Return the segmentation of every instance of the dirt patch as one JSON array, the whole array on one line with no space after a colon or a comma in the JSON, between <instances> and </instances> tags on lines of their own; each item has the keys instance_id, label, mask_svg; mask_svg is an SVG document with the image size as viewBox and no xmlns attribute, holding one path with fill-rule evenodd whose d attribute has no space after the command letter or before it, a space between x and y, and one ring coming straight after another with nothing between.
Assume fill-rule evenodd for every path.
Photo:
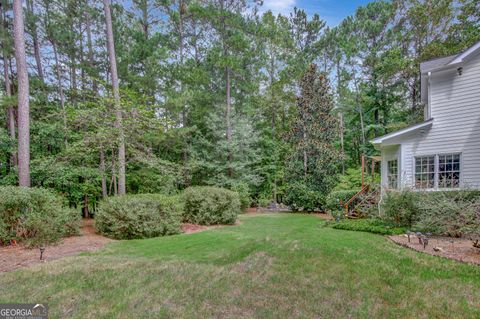
<instances>
[{"instance_id":1,"label":"dirt patch","mask_svg":"<svg viewBox=\"0 0 480 319\"><path fill-rule=\"evenodd\" d=\"M5 272L39 263L57 259L68 256L76 255L82 252L92 252L100 249L113 240L100 235L95 232L94 223L93 219L86 219L82 221L81 236L74 236L62 239L57 245L47 246L43 255L43 260L39 259L40 254L39 249L26 249L23 245L0 247L0 272Z\"/></svg>"},{"instance_id":2,"label":"dirt patch","mask_svg":"<svg viewBox=\"0 0 480 319\"><path fill-rule=\"evenodd\" d=\"M428 245L424 248L415 235L410 235L410 242L408 241L408 237L405 235L397 235L388 237L396 243L405 247L409 248L432 255L439 256L464 262L480 265L480 249L473 247L472 241L466 239L436 236L429 239Z\"/></svg>"},{"instance_id":3,"label":"dirt patch","mask_svg":"<svg viewBox=\"0 0 480 319\"><path fill-rule=\"evenodd\" d=\"M189 234L203 231L214 228L218 228L220 226L206 226L195 224L187 223L183 223L181 227L183 233Z\"/></svg>"},{"instance_id":4,"label":"dirt patch","mask_svg":"<svg viewBox=\"0 0 480 319\"><path fill-rule=\"evenodd\" d=\"M312 213L314 214L310 214L321 219L331 221L329 220L334 220L334 218L330 215L326 213Z\"/></svg>"},{"instance_id":5,"label":"dirt patch","mask_svg":"<svg viewBox=\"0 0 480 319\"><path fill-rule=\"evenodd\" d=\"M235 226L239 225L242 223L238 220L237 220L234 225L211 225L207 226L203 225L188 223L183 223L181 227L182 232L186 234L190 234L199 232L207 230L220 228L224 227Z\"/></svg>"}]
</instances>

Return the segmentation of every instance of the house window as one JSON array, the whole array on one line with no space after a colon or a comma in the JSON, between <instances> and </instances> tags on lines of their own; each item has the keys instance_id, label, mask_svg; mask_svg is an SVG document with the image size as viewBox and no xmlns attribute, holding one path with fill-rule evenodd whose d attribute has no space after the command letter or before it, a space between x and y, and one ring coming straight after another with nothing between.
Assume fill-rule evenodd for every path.
<instances>
[{"instance_id":1,"label":"house window","mask_svg":"<svg viewBox=\"0 0 480 319\"><path fill-rule=\"evenodd\" d=\"M424 156L420 157L415 157L415 187L420 189L435 188L435 156Z\"/></svg>"},{"instance_id":2,"label":"house window","mask_svg":"<svg viewBox=\"0 0 480 319\"><path fill-rule=\"evenodd\" d=\"M448 154L446 155L439 155L438 181L438 188L458 188L460 184L460 154Z\"/></svg>"},{"instance_id":3,"label":"house window","mask_svg":"<svg viewBox=\"0 0 480 319\"><path fill-rule=\"evenodd\" d=\"M398 187L398 161L396 158L395 160L391 160L387 162L388 170L388 187L391 189L397 189Z\"/></svg>"},{"instance_id":4,"label":"house window","mask_svg":"<svg viewBox=\"0 0 480 319\"><path fill-rule=\"evenodd\" d=\"M443 154L441 155L437 155L417 157L415 159L415 187L420 189L435 188L435 189L442 188L460 188L460 176L461 172L460 161L460 154Z\"/></svg>"}]
</instances>

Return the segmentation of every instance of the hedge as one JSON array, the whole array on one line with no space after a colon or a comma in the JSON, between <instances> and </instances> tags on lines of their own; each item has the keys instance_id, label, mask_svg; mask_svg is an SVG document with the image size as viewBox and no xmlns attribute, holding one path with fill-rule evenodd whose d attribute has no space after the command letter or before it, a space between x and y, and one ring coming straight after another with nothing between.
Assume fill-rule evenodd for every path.
<instances>
[{"instance_id":1,"label":"hedge","mask_svg":"<svg viewBox=\"0 0 480 319\"><path fill-rule=\"evenodd\" d=\"M168 196L153 194L144 194L140 195L132 195L120 196L109 198L101 202L98 211L95 216L95 226L99 232L110 238L119 239L132 239L156 237L180 233L183 206L178 196Z\"/></svg>"},{"instance_id":2,"label":"hedge","mask_svg":"<svg viewBox=\"0 0 480 319\"><path fill-rule=\"evenodd\" d=\"M185 204L184 221L186 222L204 225L223 224L234 224L238 215L241 211L241 205L239 195L235 192L225 189L215 187L201 186L199 187L190 187L185 190L183 195Z\"/></svg>"},{"instance_id":3,"label":"hedge","mask_svg":"<svg viewBox=\"0 0 480 319\"><path fill-rule=\"evenodd\" d=\"M7 244L14 240L18 242L24 242L27 246L36 247L57 242L60 238L78 233L81 215L67 207L64 199L49 190L41 188L30 188L11 186L0 187L0 243Z\"/></svg>"}]
</instances>

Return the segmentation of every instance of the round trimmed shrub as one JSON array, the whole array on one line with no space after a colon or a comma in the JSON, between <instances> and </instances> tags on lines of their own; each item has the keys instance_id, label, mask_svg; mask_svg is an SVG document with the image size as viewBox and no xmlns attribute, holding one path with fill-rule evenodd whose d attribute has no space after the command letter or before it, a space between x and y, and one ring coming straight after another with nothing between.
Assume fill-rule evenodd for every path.
<instances>
[{"instance_id":1,"label":"round trimmed shrub","mask_svg":"<svg viewBox=\"0 0 480 319\"><path fill-rule=\"evenodd\" d=\"M36 247L57 242L60 238L78 233L81 215L66 206L64 199L49 190L41 188L31 188L11 186L0 187L0 242L7 244L11 241L24 242L27 246Z\"/></svg>"},{"instance_id":2,"label":"round trimmed shrub","mask_svg":"<svg viewBox=\"0 0 480 319\"><path fill-rule=\"evenodd\" d=\"M182 205L178 196L167 196L156 194L143 194L141 195L131 195L112 197L102 201L95 216L95 226L98 231L108 237L116 239L135 239L156 237L180 233L181 229Z\"/></svg>"},{"instance_id":3,"label":"round trimmed shrub","mask_svg":"<svg viewBox=\"0 0 480 319\"><path fill-rule=\"evenodd\" d=\"M201 187L193 187L187 188L184 192L184 204L185 202L184 220L187 222L204 225L223 224L234 224L238 215L241 211L241 205L239 195L235 192L225 189L214 187L203 186Z\"/></svg>"}]
</instances>

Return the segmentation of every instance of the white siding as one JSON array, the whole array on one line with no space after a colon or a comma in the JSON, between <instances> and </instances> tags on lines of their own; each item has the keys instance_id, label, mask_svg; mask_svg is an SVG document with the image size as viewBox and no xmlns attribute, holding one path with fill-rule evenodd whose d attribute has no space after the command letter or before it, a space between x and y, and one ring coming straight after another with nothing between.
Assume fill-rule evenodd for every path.
<instances>
[{"instance_id":1,"label":"white siding","mask_svg":"<svg viewBox=\"0 0 480 319\"><path fill-rule=\"evenodd\" d=\"M431 74L430 82L430 103L431 115L434 120L431 128L422 134L420 132L402 141L402 163L401 170L402 184L409 187L413 186L414 163L414 157L421 155L430 155L446 153L461 153L461 179L465 187L480 188L480 55L478 55L463 66L463 75L458 75L456 70L445 71Z\"/></svg>"}]
</instances>

